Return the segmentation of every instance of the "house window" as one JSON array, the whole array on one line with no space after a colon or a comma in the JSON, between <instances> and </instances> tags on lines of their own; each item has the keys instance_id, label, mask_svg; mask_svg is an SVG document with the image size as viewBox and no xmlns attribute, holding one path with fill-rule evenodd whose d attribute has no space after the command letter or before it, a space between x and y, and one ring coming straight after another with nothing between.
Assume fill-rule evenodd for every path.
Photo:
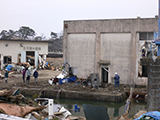
<instances>
[{"instance_id":1,"label":"house window","mask_svg":"<svg viewBox=\"0 0 160 120\"><path fill-rule=\"evenodd\" d=\"M152 32L140 32L139 35L139 40L154 40L154 33Z\"/></svg>"},{"instance_id":2,"label":"house window","mask_svg":"<svg viewBox=\"0 0 160 120\"><path fill-rule=\"evenodd\" d=\"M4 64L11 64L12 61L12 57L10 56L4 56Z\"/></svg>"}]
</instances>

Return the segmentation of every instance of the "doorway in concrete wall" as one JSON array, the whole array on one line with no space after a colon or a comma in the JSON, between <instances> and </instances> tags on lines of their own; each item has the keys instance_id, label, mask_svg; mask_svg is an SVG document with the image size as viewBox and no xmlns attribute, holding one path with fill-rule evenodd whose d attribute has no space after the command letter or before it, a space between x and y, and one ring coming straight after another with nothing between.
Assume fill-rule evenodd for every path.
<instances>
[{"instance_id":1,"label":"doorway in concrete wall","mask_svg":"<svg viewBox=\"0 0 160 120\"><path fill-rule=\"evenodd\" d=\"M26 62L29 62L31 64L29 65L34 65L35 57L35 51L26 51Z\"/></svg>"},{"instance_id":2,"label":"doorway in concrete wall","mask_svg":"<svg viewBox=\"0 0 160 120\"><path fill-rule=\"evenodd\" d=\"M101 73L102 79L102 83L108 83L108 67L101 67Z\"/></svg>"}]
</instances>

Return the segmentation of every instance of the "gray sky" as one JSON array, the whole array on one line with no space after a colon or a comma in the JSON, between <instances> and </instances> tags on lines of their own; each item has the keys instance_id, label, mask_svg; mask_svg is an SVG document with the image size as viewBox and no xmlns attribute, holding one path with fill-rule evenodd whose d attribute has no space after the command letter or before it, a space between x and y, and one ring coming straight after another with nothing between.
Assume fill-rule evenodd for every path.
<instances>
[{"instance_id":1,"label":"gray sky","mask_svg":"<svg viewBox=\"0 0 160 120\"><path fill-rule=\"evenodd\" d=\"M11 29L13 30L17 30L22 26L27 26L33 29L37 34L38 35L44 34L47 38L50 37L50 32L52 31L58 33L62 31L63 29L63 20L75 20L96 19L109 19L130 18L137 18L135 17L139 16L142 18L147 18L156 17L154 16L158 14L158 0L0 0L0 32L3 30L7 30Z\"/></svg>"}]
</instances>

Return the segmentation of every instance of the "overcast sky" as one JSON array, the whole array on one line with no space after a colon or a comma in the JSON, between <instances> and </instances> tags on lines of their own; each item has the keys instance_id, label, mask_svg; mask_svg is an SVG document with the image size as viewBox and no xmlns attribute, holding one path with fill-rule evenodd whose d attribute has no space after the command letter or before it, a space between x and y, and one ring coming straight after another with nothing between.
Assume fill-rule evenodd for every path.
<instances>
[{"instance_id":1,"label":"overcast sky","mask_svg":"<svg viewBox=\"0 0 160 120\"><path fill-rule=\"evenodd\" d=\"M158 14L158 0L0 0L0 32L3 30L7 30L11 29L13 30L17 30L22 26L27 26L33 29L37 34L38 35L44 34L47 38L50 37L50 32L52 31L58 33L62 31L63 29L63 21L65 20L69 20L102 19L109 19L130 18L137 18L135 17L139 16L142 18L147 18L156 17L154 16Z\"/></svg>"}]
</instances>

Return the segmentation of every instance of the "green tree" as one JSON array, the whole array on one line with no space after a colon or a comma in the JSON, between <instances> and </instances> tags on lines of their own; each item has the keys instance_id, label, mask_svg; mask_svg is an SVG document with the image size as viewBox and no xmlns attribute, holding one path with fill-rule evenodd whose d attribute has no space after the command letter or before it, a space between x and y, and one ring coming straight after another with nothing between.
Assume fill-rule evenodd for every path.
<instances>
[{"instance_id":1,"label":"green tree","mask_svg":"<svg viewBox=\"0 0 160 120\"><path fill-rule=\"evenodd\" d=\"M26 40L29 39L31 39L32 36L32 39L35 35L35 31L34 30L30 28L25 26L21 26L19 30L18 31L19 36Z\"/></svg>"}]
</instances>

